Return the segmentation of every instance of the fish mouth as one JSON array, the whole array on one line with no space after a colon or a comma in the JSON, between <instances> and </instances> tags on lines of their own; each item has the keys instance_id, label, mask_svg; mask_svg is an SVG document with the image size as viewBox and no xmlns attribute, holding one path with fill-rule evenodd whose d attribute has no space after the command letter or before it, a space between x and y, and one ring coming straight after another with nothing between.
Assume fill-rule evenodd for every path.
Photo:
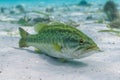
<instances>
[{"instance_id":1,"label":"fish mouth","mask_svg":"<svg viewBox=\"0 0 120 80\"><path fill-rule=\"evenodd\" d=\"M96 45L92 45L94 46L90 46L86 48L78 48L74 51L77 51L81 49L82 51L80 52L84 53L94 51L101 52L100 48Z\"/></svg>"},{"instance_id":2,"label":"fish mouth","mask_svg":"<svg viewBox=\"0 0 120 80\"><path fill-rule=\"evenodd\" d=\"M101 52L100 48L98 46L94 45L95 46L90 46L84 49L83 48L82 54L92 52Z\"/></svg>"},{"instance_id":3,"label":"fish mouth","mask_svg":"<svg viewBox=\"0 0 120 80\"><path fill-rule=\"evenodd\" d=\"M95 45L93 46L88 47L84 50L91 50L100 51L100 48L97 46Z\"/></svg>"}]
</instances>

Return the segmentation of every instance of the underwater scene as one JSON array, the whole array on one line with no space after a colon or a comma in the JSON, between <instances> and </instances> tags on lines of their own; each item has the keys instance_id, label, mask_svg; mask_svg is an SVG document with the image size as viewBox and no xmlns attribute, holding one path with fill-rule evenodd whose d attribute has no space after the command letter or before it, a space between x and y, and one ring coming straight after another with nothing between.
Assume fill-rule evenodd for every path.
<instances>
[{"instance_id":1,"label":"underwater scene","mask_svg":"<svg viewBox=\"0 0 120 80\"><path fill-rule=\"evenodd\" d=\"M0 0L0 58L0 80L120 80L120 0Z\"/></svg>"}]
</instances>

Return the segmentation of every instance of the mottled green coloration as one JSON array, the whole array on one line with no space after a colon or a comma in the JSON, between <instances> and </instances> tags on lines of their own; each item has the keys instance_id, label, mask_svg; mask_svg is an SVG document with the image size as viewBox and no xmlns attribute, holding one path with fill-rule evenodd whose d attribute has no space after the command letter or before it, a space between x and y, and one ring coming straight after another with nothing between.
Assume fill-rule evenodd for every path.
<instances>
[{"instance_id":1,"label":"mottled green coloration","mask_svg":"<svg viewBox=\"0 0 120 80\"><path fill-rule=\"evenodd\" d=\"M44 25L44 27L40 25L38 25L36 26L40 28L39 30L37 27L37 30L38 34L30 35L29 35L25 38L24 39L26 43L24 43L28 45L26 46L33 46L39 49L41 49L42 52L44 52L49 55L53 57L62 58L76 58L85 57L80 55L85 54L89 52L90 51L92 51L98 49L97 45L95 44L93 40L83 33L75 28L71 27L71 26L60 23L59 24L55 23L53 23L51 24ZM23 31L20 27L19 30L20 28L20 32Z\"/></svg>"}]
</instances>

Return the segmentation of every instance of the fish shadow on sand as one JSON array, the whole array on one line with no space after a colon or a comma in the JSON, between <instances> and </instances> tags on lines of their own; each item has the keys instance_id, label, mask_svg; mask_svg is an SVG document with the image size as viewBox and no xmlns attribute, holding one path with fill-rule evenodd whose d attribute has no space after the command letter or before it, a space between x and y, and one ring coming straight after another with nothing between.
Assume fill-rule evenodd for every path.
<instances>
[{"instance_id":1,"label":"fish shadow on sand","mask_svg":"<svg viewBox=\"0 0 120 80\"><path fill-rule=\"evenodd\" d=\"M56 58L49 56L44 53L39 53L29 49L21 48L13 47L16 49L28 51L29 53L36 54L41 58L39 59L43 59L47 62L53 65L58 66L66 66L67 68L67 66L75 68L85 67L89 66L85 63L80 61L74 60L68 60L64 62L63 62Z\"/></svg>"},{"instance_id":2,"label":"fish shadow on sand","mask_svg":"<svg viewBox=\"0 0 120 80\"><path fill-rule=\"evenodd\" d=\"M62 66L71 67L76 68L85 67L89 66L87 64L80 61L74 60L68 60L64 62L63 62L56 58L43 54L39 56L41 57L39 58L43 59L47 62L51 64L59 67Z\"/></svg>"},{"instance_id":3,"label":"fish shadow on sand","mask_svg":"<svg viewBox=\"0 0 120 80\"><path fill-rule=\"evenodd\" d=\"M40 55L40 57L49 63L56 66L67 66L77 68L89 66L87 64L80 61L74 60L68 60L64 62L63 63L60 59L56 58L46 55L42 54L44 55Z\"/></svg>"},{"instance_id":4,"label":"fish shadow on sand","mask_svg":"<svg viewBox=\"0 0 120 80\"><path fill-rule=\"evenodd\" d=\"M80 61L72 60L64 62L62 62L58 60L54 59L50 60L49 59L46 61L54 65L59 66L63 66L76 68L84 67L89 66L87 64Z\"/></svg>"}]
</instances>

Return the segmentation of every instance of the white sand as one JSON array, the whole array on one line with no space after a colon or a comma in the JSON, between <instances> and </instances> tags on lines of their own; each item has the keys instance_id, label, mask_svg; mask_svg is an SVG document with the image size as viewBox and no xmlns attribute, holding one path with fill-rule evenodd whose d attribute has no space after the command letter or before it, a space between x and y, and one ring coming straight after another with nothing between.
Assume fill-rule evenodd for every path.
<instances>
[{"instance_id":1,"label":"white sand","mask_svg":"<svg viewBox=\"0 0 120 80\"><path fill-rule=\"evenodd\" d=\"M6 33L8 32L2 30L5 28L5 29L14 28L10 31L14 33L17 29L17 26L16 28L14 27L15 25L3 23L0 23L0 49L1 47L0 54L0 80L120 80L120 45L119 47L120 41L120 37L110 33L99 33L98 31L106 28L104 24L92 24L94 23L88 24L81 24L79 28L78 26L77 28L82 30L85 33L91 37L98 45L103 51L104 52L97 53L93 55L83 59L78 60L65 63L62 63L50 57L43 54L37 54L35 53L33 48L31 47L23 49L19 49L18 44L19 38L18 34L12 36ZM3 34L3 32L5 33L7 34ZM6 27L3 26L5 25Z\"/></svg>"}]
</instances>

